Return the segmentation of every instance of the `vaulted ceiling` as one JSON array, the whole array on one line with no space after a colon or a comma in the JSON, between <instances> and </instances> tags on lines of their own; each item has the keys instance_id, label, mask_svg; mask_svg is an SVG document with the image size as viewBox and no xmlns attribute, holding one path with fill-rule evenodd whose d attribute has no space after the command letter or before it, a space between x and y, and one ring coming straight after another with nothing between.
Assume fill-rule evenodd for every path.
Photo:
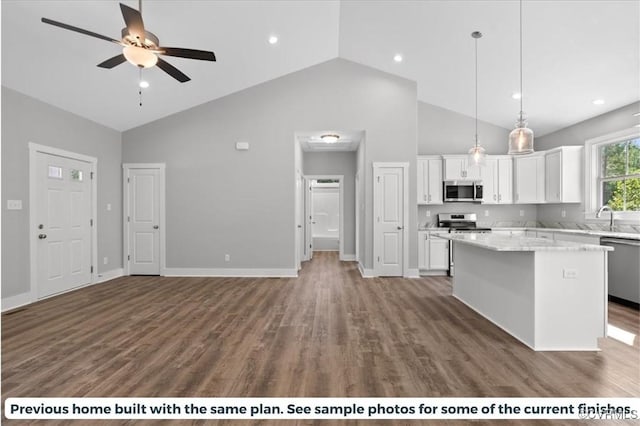
<instances>
[{"instance_id":1,"label":"vaulted ceiling","mask_svg":"<svg viewBox=\"0 0 640 426\"><path fill-rule=\"evenodd\" d=\"M519 2L515 0L333 1L198 1L145 0L142 4L145 27L157 35L163 45L216 51L217 63L175 58L165 58L193 79L182 85L157 68L143 70L143 77L151 86L144 90L140 108L138 91L139 70L126 63L108 71L95 65L119 53L118 45L40 23L41 16L118 39L124 25L117 1L2 0L2 84L23 93L118 130L126 130L197 105L334 58L341 57L418 82L418 100L470 116L474 116L474 42L470 35L476 29L485 35L479 40L479 119L510 129L519 110L519 101L512 99L512 94L519 91ZM531 126L539 136L640 100L640 0L577 0L563 1L525 0L523 5L524 33L524 108ZM138 1L121 0L137 10ZM271 35L278 36L277 44L267 42ZM397 53L403 56L401 63L392 60ZM604 105L593 105L595 99L604 99Z\"/></svg>"}]
</instances>

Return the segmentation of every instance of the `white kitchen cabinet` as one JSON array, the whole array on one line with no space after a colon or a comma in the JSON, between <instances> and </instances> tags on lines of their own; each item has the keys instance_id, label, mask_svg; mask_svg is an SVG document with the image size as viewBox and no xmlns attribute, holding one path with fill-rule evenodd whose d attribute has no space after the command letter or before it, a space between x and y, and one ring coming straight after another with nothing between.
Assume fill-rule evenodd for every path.
<instances>
[{"instance_id":1,"label":"white kitchen cabinet","mask_svg":"<svg viewBox=\"0 0 640 426\"><path fill-rule=\"evenodd\" d=\"M418 204L443 204L443 199L442 192L443 188L442 169L442 158L439 156L419 156L417 162L418 188L417 200Z\"/></svg>"},{"instance_id":2,"label":"white kitchen cabinet","mask_svg":"<svg viewBox=\"0 0 640 426\"><path fill-rule=\"evenodd\" d=\"M545 202L545 159L544 152L521 156L515 156L513 160L514 174L514 202L517 204L539 204Z\"/></svg>"},{"instance_id":3,"label":"white kitchen cabinet","mask_svg":"<svg viewBox=\"0 0 640 426\"><path fill-rule=\"evenodd\" d=\"M449 241L435 236L438 232L422 231L418 231L419 255L418 267L422 274L427 275L445 275L449 267Z\"/></svg>"},{"instance_id":4,"label":"white kitchen cabinet","mask_svg":"<svg viewBox=\"0 0 640 426\"><path fill-rule=\"evenodd\" d=\"M468 156L464 155L448 155L446 156L442 156L444 165L444 180L482 180L482 167L468 162Z\"/></svg>"},{"instance_id":5,"label":"white kitchen cabinet","mask_svg":"<svg viewBox=\"0 0 640 426\"><path fill-rule=\"evenodd\" d=\"M578 203L582 201L582 192L583 147L579 146L565 146L547 151L545 157L545 198L547 203Z\"/></svg>"},{"instance_id":6,"label":"white kitchen cabinet","mask_svg":"<svg viewBox=\"0 0 640 426\"><path fill-rule=\"evenodd\" d=\"M511 204L513 201L513 161L511 156L487 156L481 173L483 185L483 203L488 204Z\"/></svg>"}]
</instances>

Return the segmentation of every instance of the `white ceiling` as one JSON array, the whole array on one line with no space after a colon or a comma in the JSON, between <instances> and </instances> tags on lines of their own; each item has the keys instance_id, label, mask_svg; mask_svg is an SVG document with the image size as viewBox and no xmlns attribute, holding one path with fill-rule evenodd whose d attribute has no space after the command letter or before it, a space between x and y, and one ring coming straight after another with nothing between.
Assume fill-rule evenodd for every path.
<instances>
[{"instance_id":1,"label":"white ceiling","mask_svg":"<svg viewBox=\"0 0 640 426\"><path fill-rule=\"evenodd\" d=\"M474 61L472 31L479 30L485 35L479 42L479 119L507 128L513 127L520 106L510 95L518 90L518 0L332 1L198 1L144 0L142 9L146 27L158 36L162 45L215 51L218 61L214 63L176 58L166 59L193 79L182 85L157 68L143 71L144 77L152 86L144 91L142 109L138 105L138 70L126 63L108 71L95 65L119 53L117 45L40 23L42 16L118 39L123 25L117 0L89 1L46 1L2 0L2 84L8 87L113 128L125 130L338 56L417 81L419 100L467 115L474 116ZM538 136L640 100L640 0L580 0L562 1L524 0L524 108L530 124ZM271 34L279 36L279 44L271 45L266 41ZM400 64L391 59L398 52L405 58ZM125 0L125 4L137 9L138 1ZM606 104L595 106L591 101L600 97Z\"/></svg>"}]
</instances>

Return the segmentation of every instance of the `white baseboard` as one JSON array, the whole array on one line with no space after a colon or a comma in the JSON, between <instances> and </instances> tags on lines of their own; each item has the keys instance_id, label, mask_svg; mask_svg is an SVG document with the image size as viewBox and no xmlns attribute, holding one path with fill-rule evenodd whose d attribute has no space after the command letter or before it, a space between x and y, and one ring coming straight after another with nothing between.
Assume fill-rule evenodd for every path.
<instances>
[{"instance_id":1,"label":"white baseboard","mask_svg":"<svg viewBox=\"0 0 640 426\"><path fill-rule=\"evenodd\" d=\"M445 270L422 270L418 273L422 276L448 276L448 272Z\"/></svg>"},{"instance_id":2,"label":"white baseboard","mask_svg":"<svg viewBox=\"0 0 640 426\"><path fill-rule=\"evenodd\" d=\"M405 278L420 278L419 270L416 268L409 268L406 275L405 274Z\"/></svg>"},{"instance_id":3,"label":"white baseboard","mask_svg":"<svg viewBox=\"0 0 640 426\"><path fill-rule=\"evenodd\" d=\"M124 274L123 268L117 268L119 269L115 269L108 271L103 272L98 274L96 280L93 284L97 284L101 283L117 278L122 277Z\"/></svg>"},{"instance_id":4,"label":"white baseboard","mask_svg":"<svg viewBox=\"0 0 640 426\"><path fill-rule=\"evenodd\" d=\"M2 312L10 310L29 304L33 302L31 292L23 293L14 296L10 296L2 299L1 304L1 308Z\"/></svg>"},{"instance_id":5,"label":"white baseboard","mask_svg":"<svg viewBox=\"0 0 640 426\"><path fill-rule=\"evenodd\" d=\"M356 259L355 254L343 254L343 255L340 260L343 261L356 261Z\"/></svg>"},{"instance_id":6,"label":"white baseboard","mask_svg":"<svg viewBox=\"0 0 640 426\"><path fill-rule=\"evenodd\" d=\"M164 272L166 277L297 277L298 275L295 268L289 269L260 269L248 268L244 269L240 268L166 268Z\"/></svg>"},{"instance_id":7,"label":"white baseboard","mask_svg":"<svg viewBox=\"0 0 640 426\"><path fill-rule=\"evenodd\" d=\"M371 278L375 277L373 269L365 269L361 262L358 263L358 268L360 272L362 278Z\"/></svg>"}]
</instances>

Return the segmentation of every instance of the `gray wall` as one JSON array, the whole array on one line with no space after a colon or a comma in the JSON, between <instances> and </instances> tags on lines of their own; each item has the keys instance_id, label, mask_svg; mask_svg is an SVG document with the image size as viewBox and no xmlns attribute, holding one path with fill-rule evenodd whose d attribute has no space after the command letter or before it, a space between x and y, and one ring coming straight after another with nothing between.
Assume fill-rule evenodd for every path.
<instances>
[{"instance_id":1,"label":"gray wall","mask_svg":"<svg viewBox=\"0 0 640 426\"><path fill-rule=\"evenodd\" d=\"M640 112L640 101L576 124L539 138L535 140L535 150L545 150L564 145L584 145L586 140L630 128L640 123L640 117L633 117L634 113ZM583 203L577 204L542 205L538 207L538 220L544 223L562 222L567 223L585 223L584 212L585 208ZM562 217L563 209L566 216Z\"/></svg>"},{"instance_id":2,"label":"gray wall","mask_svg":"<svg viewBox=\"0 0 640 426\"><path fill-rule=\"evenodd\" d=\"M2 86L2 279L2 298L30 292L29 259L29 159L28 143L31 142L83 154L97 158L98 200L98 273L122 268L121 171L121 136L118 132ZM18 199L23 201L23 210L6 210L7 199ZM108 257L110 263L103 266L102 257ZM111 203L111 211L106 210L106 203Z\"/></svg>"},{"instance_id":3,"label":"gray wall","mask_svg":"<svg viewBox=\"0 0 640 426\"><path fill-rule=\"evenodd\" d=\"M475 118L422 102L418 102L418 154L466 154L474 144L475 124ZM508 150L508 137L511 129L506 129L479 120L478 125L478 132L480 144L486 149L487 154L506 154Z\"/></svg>"},{"instance_id":4,"label":"gray wall","mask_svg":"<svg viewBox=\"0 0 640 426\"><path fill-rule=\"evenodd\" d=\"M366 204L364 266L371 269L373 256L372 245L372 161L408 162L410 166L409 206L416 205L416 188L417 92L415 83L342 59L335 59L265 83L123 133L123 162L165 162L167 166L167 267L191 268L294 268L294 133L302 129L364 129L368 142L365 157L365 200ZM410 267L417 268L417 208L410 207ZM234 149L236 141L248 141L251 146L249 151L239 152ZM231 254L231 262L224 262L224 253Z\"/></svg>"},{"instance_id":5,"label":"gray wall","mask_svg":"<svg viewBox=\"0 0 640 426\"><path fill-rule=\"evenodd\" d=\"M343 213L344 229L344 254L349 255L355 255L355 177L357 165L357 153L354 151L350 152L303 152L304 175L344 175L343 185L344 205Z\"/></svg>"}]
</instances>

